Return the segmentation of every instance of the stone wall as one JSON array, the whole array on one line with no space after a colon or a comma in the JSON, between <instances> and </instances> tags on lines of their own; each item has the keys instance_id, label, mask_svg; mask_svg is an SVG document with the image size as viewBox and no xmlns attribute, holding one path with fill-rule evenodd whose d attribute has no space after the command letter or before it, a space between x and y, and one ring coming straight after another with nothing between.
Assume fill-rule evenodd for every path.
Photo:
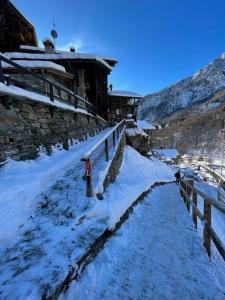
<instances>
[{"instance_id":1,"label":"stone wall","mask_svg":"<svg viewBox=\"0 0 225 300\"><path fill-rule=\"evenodd\" d=\"M115 182L116 178L118 174L122 163L123 155L126 144L126 133L125 130L121 138L117 149L114 157L108 171L104 180L103 184L104 192L109 185L109 184Z\"/></svg>"},{"instance_id":2,"label":"stone wall","mask_svg":"<svg viewBox=\"0 0 225 300\"><path fill-rule=\"evenodd\" d=\"M16 160L33 159L37 157L39 152L40 147L46 150L50 155L52 147L60 143L66 150L73 143L75 139L84 140L89 135L93 135L103 129L106 125L103 119L80 113L76 113L72 111L66 110L26 99L14 99L10 97L2 97L0 99L0 162L3 162L9 158Z\"/></svg>"},{"instance_id":3,"label":"stone wall","mask_svg":"<svg viewBox=\"0 0 225 300\"><path fill-rule=\"evenodd\" d=\"M136 150L143 155L147 155L151 148L151 136L147 135L143 130L135 128L133 129L131 128L126 130L127 138L127 144L132 147Z\"/></svg>"}]
</instances>

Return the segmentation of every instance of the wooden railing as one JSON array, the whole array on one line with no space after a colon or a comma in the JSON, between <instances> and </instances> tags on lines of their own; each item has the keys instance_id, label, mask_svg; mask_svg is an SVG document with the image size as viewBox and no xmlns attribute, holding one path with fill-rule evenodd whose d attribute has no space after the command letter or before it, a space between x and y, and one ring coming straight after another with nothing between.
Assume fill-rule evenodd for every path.
<instances>
[{"instance_id":1,"label":"wooden railing","mask_svg":"<svg viewBox=\"0 0 225 300\"><path fill-rule=\"evenodd\" d=\"M206 166L202 165L198 165L198 167L199 171L201 167L202 168L204 169L210 174L220 183L221 187L223 187L225 190L225 177L220 174L217 172Z\"/></svg>"},{"instance_id":2,"label":"wooden railing","mask_svg":"<svg viewBox=\"0 0 225 300\"><path fill-rule=\"evenodd\" d=\"M211 256L211 241L212 241L225 262L225 246L212 227L211 208L212 205L218 207L215 200L211 198L198 189L194 187L194 180L188 180L180 179L180 191L188 210L190 213L190 207L192 207L192 218L196 229L198 225L197 219L199 218L202 224L203 228L203 235L204 245L209 256ZM204 202L204 212L202 213L198 208L198 195L202 197ZM220 206L221 211L225 214L225 206L222 210Z\"/></svg>"},{"instance_id":3,"label":"wooden railing","mask_svg":"<svg viewBox=\"0 0 225 300\"><path fill-rule=\"evenodd\" d=\"M116 144L119 140L121 136L125 131L126 126L125 124L125 120L123 120L114 127L97 143L87 152L84 155L81 159L85 164L85 170L86 190L86 196L88 197L92 197L94 196L92 172L93 161L92 156L99 148L104 143L105 161L109 161L110 144L109 142L111 138L112 140L112 147L116 149Z\"/></svg>"},{"instance_id":4,"label":"wooden railing","mask_svg":"<svg viewBox=\"0 0 225 300\"><path fill-rule=\"evenodd\" d=\"M71 91L65 88L64 88L40 75L33 72L28 68L26 68L20 65L0 54L0 81L8 86L12 84L19 87L39 94L47 96L53 103L55 99L61 102L73 105L76 108L84 109L90 113L96 116L96 110L95 106L81 97L75 94ZM11 66L16 70L22 75L28 74L32 78L41 81L45 87L45 91L44 91L33 86L27 82L21 82L12 78L8 75L4 75L4 69L6 69L2 67L2 62L3 62ZM61 97L62 93L66 99L66 100Z\"/></svg>"}]
</instances>

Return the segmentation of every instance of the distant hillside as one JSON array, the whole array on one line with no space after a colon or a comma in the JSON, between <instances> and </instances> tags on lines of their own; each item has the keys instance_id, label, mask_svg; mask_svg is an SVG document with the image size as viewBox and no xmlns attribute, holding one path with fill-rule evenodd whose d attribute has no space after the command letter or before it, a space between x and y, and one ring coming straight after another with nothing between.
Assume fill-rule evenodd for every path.
<instances>
[{"instance_id":1,"label":"distant hillside","mask_svg":"<svg viewBox=\"0 0 225 300\"><path fill-rule=\"evenodd\" d=\"M225 53L218 58L213 61L205 67L196 73L192 76L182 80L156 93L150 94L145 97L141 102L139 106L138 113L138 119L145 120L152 122L157 121L169 116L175 112L179 111L187 107L193 106L198 103L205 102L211 98L215 93L225 88Z\"/></svg>"},{"instance_id":2,"label":"distant hillside","mask_svg":"<svg viewBox=\"0 0 225 300\"><path fill-rule=\"evenodd\" d=\"M158 123L161 129L153 131L153 148L157 148L161 144L168 148L177 148L181 154L188 153L203 155L208 155L219 156L223 155L223 151L225 148L225 89L217 93L205 102L200 104L194 104L178 111L165 118L161 119Z\"/></svg>"}]
</instances>

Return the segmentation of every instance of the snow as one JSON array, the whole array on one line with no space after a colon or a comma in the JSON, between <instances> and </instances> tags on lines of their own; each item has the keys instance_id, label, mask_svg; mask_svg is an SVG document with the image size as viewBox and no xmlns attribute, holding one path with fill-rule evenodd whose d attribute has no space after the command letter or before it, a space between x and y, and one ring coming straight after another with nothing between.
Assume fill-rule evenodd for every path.
<instances>
[{"instance_id":1,"label":"snow","mask_svg":"<svg viewBox=\"0 0 225 300\"><path fill-rule=\"evenodd\" d=\"M105 60L100 57L93 54L80 53L66 52L59 53L53 54L41 54L31 53L11 52L6 52L5 54L8 58L12 59L16 59L45 60L60 60L64 59L73 60L80 60L84 59L91 60L95 60L99 62L110 70L112 70L112 68Z\"/></svg>"},{"instance_id":2,"label":"snow","mask_svg":"<svg viewBox=\"0 0 225 300\"><path fill-rule=\"evenodd\" d=\"M36 197L44 190L49 187L64 173L71 168L71 162L75 161L80 159L83 153L100 139L107 134L109 130L107 129L96 137L90 138L85 142L74 141L75 145L71 146L69 151L62 149L61 144L55 147L51 156L49 156L42 152L37 160L16 161L10 160L0 170L0 188L1 192L0 199L0 218L1 222L0 231L0 245L9 242L10 240L15 234L19 226L21 226L27 218L32 212L36 203Z\"/></svg>"},{"instance_id":3,"label":"snow","mask_svg":"<svg viewBox=\"0 0 225 300\"><path fill-rule=\"evenodd\" d=\"M104 201L85 197L85 182L81 182L84 171L84 163L79 161L84 153L103 137L105 133L76 146L70 151L64 152L50 162L46 162L47 158L51 161L53 157L40 158L40 162L44 159L42 164L38 162L24 162L24 174L19 165L10 173L10 169L5 169L5 174L9 174L7 182L3 182L2 186L5 190L8 205L7 214L11 211L21 215L20 227L14 231L15 236L7 243L1 244L0 251L0 292L1 298L20 299L40 299L43 294L49 295L65 277L69 269L86 251L91 244L108 228L113 228L121 216L143 191L148 189L157 181L163 180L168 181L173 180L173 171L166 165L156 159L150 160L142 156L130 147L126 148L120 172L115 183L110 185L104 195ZM4 214L0 222L12 222L18 216L11 214L10 221ZM41 181L39 193L36 198L32 191L33 187L37 192L39 181ZM17 193L13 196L13 182L18 183ZM12 196L11 201L7 195L7 190ZM24 210L27 202L28 210ZM6 187L11 183L10 190ZM41 178L41 168L44 171ZM49 175L45 173L51 171ZM96 172L101 171L97 168ZM17 213L16 208L20 209Z\"/></svg>"},{"instance_id":4,"label":"snow","mask_svg":"<svg viewBox=\"0 0 225 300\"><path fill-rule=\"evenodd\" d=\"M217 280L213 266L201 244L201 240L196 231L180 196L178 188L171 184L156 188L143 202L136 207L129 218L109 241L98 255L86 268L78 280L74 280L69 289L61 296L59 300L87 299L91 300L104 299L198 299L224 299L224 286L220 286Z\"/></svg>"},{"instance_id":5,"label":"snow","mask_svg":"<svg viewBox=\"0 0 225 300\"><path fill-rule=\"evenodd\" d=\"M17 63L17 64L27 68L41 68L54 69L62 72L66 72L65 68L62 66L58 64L54 63L50 61L32 60L33 61L21 60L14 60L13 62ZM7 63L3 62L2 65L3 68L17 68Z\"/></svg>"},{"instance_id":6,"label":"snow","mask_svg":"<svg viewBox=\"0 0 225 300\"><path fill-rule=\"evenodd\" d=\"M176 158L179 154L177 150L175 149L154 149L154 151L158 153L159 156L167 158Z\"/></svg>"},{"instance_id":7,"label":"snow","mask_svg":"<svg viewBox=\"0 0 225 300\"><path fill-rule=\"evenodd\" d=\"M144 129L155 129L155 127L151 124L149 123L145 120L137 120L137 124L139 128Z\"/></svg>"},{"instance_id":8,"label":"snow","mask_svg":"<svg viewBox=\"0 0 225 300\"><path fill-rule=\"evenodd\" d=\"M51 43L49 44L54 45L54 42L52 38L46 37L44 38L43 38L42 42L43 44L47 43Z\"/></svg>"},{"instance_id":9,"label":"snow","mask_svg":"<svg viewBox=\"0 0 225 300\"><path fill-rule=\"evenodd\" d=\"M126 130L127 134L130 136L140 135L145 136L147 137L148 135L140 128L129 128L127 129Z\"/></svg>"},{"instance_id":10,"label":"snow","mask_svg":"<svg viewBox=\"0 0 225 300\"><path fill-rule=\"evenodd\" d=\"M200 109L203 104L198 104L202 101L206 102L211 97L221 90L225 88L225 79L224 75L225 65L224 55L217 58L212 62L197 72L192 76L188 77L157 92L150 94L146 95L144 99L140 101L138 108L138 113L137 115L139 119L145 119L151 122L161 120L166 117L172 118L172 114L182 108L190 107L194 104L199 105ZM209 110L214 108L209 106Z\"/></svg>"},{"instance_id":11,"label":"snow","mask_svg":"<svg viewBox=\"0 0 225 300\"><path fill-rule=\"evenodd\" d=\"M214 103L210 103L206 104L204 108L203 109L204 112L206 112L213 109L217 108L221 106L222 102L212 102Z\"/></svg>"},{"instance_id":12,"label":"snow","mask_svg":"<svg viewBox=\"0 0 225 300\"><path fill-rule=\"evenodd\" d=\"M89 211L86 215L87 218L94 216L107 216L108 221L107 221L109 229L113 229L120 218L131 204L135 201L142 192L148 190L155 182L162 181L168 182L174 180L174 173L172 169L155 158L149 159L141 155L131 147L127 146L124 156L120 172L115 183L109 186L104 195L105 201L97 203L93 210Z\"/></svg>"},{"instance_id":13,"label":"snow","mask_svg":"<svg viewBox=\"0 0 225 300\"><path fill-rule=\"evenodd\" d=\"M20 49L23 50L37 51L42 52L44 53L45 51L45 49L40 47L31 46L27 45L20 45Z\"/></svg>"},{"instance_id":14,"label":"snow","mask_svg":"<svg viewBox=\"0 0 225 300\"><path fill-rule=\"evenodd\" d=\"M86 109L76 108L72 105L61 102L57 100L54 100L54 102L51 101L49 97L42 95L29 91L23 89L12 85L8 86L2 83L0 83L0 95L3 94L3 95L8 94L6 95L15 96L17 100L21 97L24 97L32 101L39 102L56 107L63 109L70 110L74 112L77 112L82 113L88 115L92 115L85 110Z\"/></svg>"},{"instance_id":15,"label":"snow","mask_svg":"<svg viewBox=\"0 0 225 300\"><path fill-rule=\"evenodd\" d=\"M123 97L136 98L142 98L144 97L139 94L134 92L121 90L114 90L112 91L108 91L108 95L113 96Z\"/></svg>"}]
</instances>

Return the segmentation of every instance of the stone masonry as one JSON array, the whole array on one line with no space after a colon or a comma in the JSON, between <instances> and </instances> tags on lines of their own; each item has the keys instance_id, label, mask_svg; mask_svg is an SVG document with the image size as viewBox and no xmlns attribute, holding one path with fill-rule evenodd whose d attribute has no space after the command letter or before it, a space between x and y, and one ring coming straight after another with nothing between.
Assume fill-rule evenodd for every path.
<instances>
[{"instance_id":1,"label":"stone masonry","mask_svg":"<svg viewBox=\"0 0 225 300\"><path fill-rule=\"evenodd\" d=\"M68 149L71 144L77 139L82 140L86 139L88 135L93 135L103 129L106 125L103 119L96 117L59 108L44 104L45 103L34 102L27 99L16 99L7 96L3 97L0 97L0 162L3 162L9 158L17 160L33 159L37 157L41 147L43 149L49 154L51 154L52 147L58 144L62 145L64 149Z\"/></svg>"}]
</instances>

